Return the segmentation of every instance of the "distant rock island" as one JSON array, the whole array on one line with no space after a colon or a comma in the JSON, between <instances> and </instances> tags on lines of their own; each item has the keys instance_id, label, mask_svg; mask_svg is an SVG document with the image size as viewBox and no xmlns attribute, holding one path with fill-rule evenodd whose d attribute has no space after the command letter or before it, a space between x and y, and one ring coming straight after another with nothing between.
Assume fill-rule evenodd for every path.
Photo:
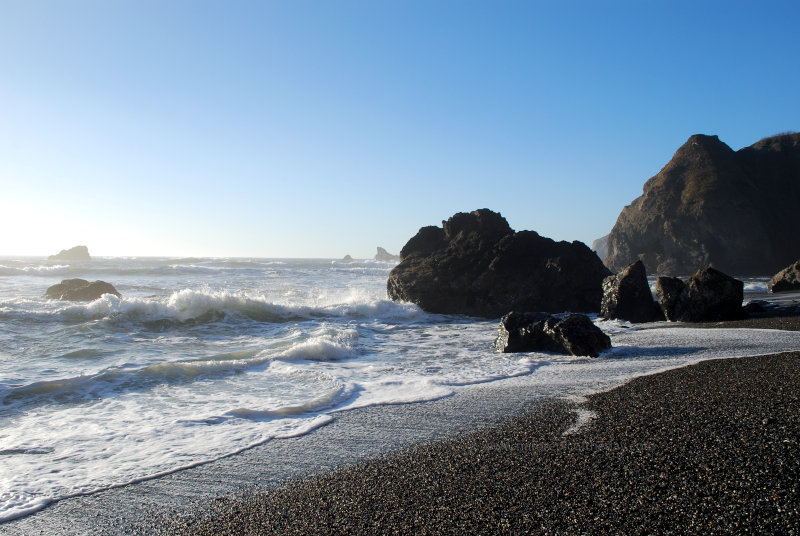
<instances>
[{"instance_id":1,"label":"distant rock island","mask_svg":"<svg viewBox=\"0 0 800 536\"><path fill-rule=\"evenodd\" d=\"M390 273L387 283L389 299L414 302L427 312L485 317L500 317L512 311L571 312L600 312L603 278L611 274L594 252L581 242L557 242L531 231L514 231L500 214L486 208L467 213L458 213L442 223L442 227L425 226L400 250L401 261Z\"/></svg>"},{"instance_id":2,"label":"distant rock island","mask_svg":"<svg viewBox=\"0 0 800 536\"><path fill-rule=\"evenodd\" d=\"M607 240L606 266L617 272L637 260L642 260L649 271L661 275L686 275L708 266L730 273L742 275L771 275L800 258L800 133L787 133L765 139L735 152L716 136L692 135L661 171L645 183L642 195L623 209ZM602 238L595 242L595 249L602 253Z\"/></svg>"},{"instance_id":3,"label":"distant rock island","mask_svg":"<svg viewBox=\"0 0 800 536\"><path fill-rule=\"evenodd\" d=\"M87 246L76 246L67 250L62 250L57 254L49 256L47 260L62 261L90 261L91 259Z\"/></svg>"},{"instance_id":4,"label":"distant rock island","mask_svg":"<svg viewBox=\"0 0 800 536\"><path fill-rule=\"evenodd\" d=\"M389 254L385 249L381 247L377 247L377 252L374 258L375 261L388 262L392 262L399 261L400 259L399 255Z\"/></svg>"}]
</instances>

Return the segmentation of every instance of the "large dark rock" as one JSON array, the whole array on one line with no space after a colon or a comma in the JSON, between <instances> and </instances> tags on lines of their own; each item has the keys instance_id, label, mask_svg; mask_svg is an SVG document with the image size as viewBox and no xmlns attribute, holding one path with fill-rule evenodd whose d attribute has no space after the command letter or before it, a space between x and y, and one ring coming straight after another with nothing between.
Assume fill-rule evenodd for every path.
<instances>
[{"instance_id":1,"label":"large dark rock","mask_svg":"<svg viewBox=\"0 0 800 536\"><path fill-rule=\"evenodd\" d=\"M381 247L377 247L377 252L374 258L374 260L382 262L392 262L399 261L400 257L396 255L388 253L385 249Z\"/></svg>"},{"instance_id":2,"label":"large dark rock","mask_svg":"<svg viewBox=\"0 0 800 536\"><path fill-rule=\"evenodd\" d=\"M67 250L62 250L57 254L49 256L47 260L64 261L91 261L87 246L76 246Z\"/></svg>"},{"instance_id":3,"label":"large dark rock","mask_svg":"<svg viewBox=\"0 0 800 536\"><path fill-rule=\"evenodd\" d=\"M719 321L740 319L745 316L742 306L743 296L743 283L712 268L707 268L694 273L685 284L677 278L659 277L656 283L656 293L661 307L667 319L671 321L696 322Z\"/></svg>"},{"instance_id":4,"label":"large dark rock","mask_svg":"<svg viewBox=\"0 0 800 536\"><path fill-rule=\"evenodd\" d=\"M661 171L645 183L642 195L623 209L607 240L608 253L604 260L609 269L618 270L641 259L655 274L676 276L690 274L701 268L712 266L727 273L750 275L771 275L796 260L800 251L800 219L797 214L800 203L800 134L794 133L767 138L735 152L715 136L692 135Z\"/></svg>"},{"instance_id":5,"label":"large dark rock","mask_svg":"<svg viewBox=\"0 0 800 536\"><path fill-rule=\"evenodd\" d=\"M122 298L121 294L115 289L113 285L103 281L96 281L92 282L82 279L68 279L50 287L46 290L45 297L52 299L57 299L71 301L92 301L98 299L104 294L112 294Z\"/></svg>"},{"instance_id":6,"label":"large dark rock","mask_svg":"<svg viewBox=\"0 0 800 536\"><path fill-rule=\"evenodd\" d=\"M386 285L390 299L415 303L428 312L447 314L462 314L486 317L498 317L511 310L559 312L598 312L602 295L602 279L611 274L595 254L582 242L556 242L531 231L514 232L501 215L484 208L470 213L458 213L443 223L442 227L423 227L401 250L401 262L391 271Z\"/></svg>"},{"instance_id":7,"label":"large dark rock","mask_svg":"<svg viewBox=\"0 0 800 536\"><path fill-rule=\"evenodd\" d=\"M770 291L775 292L800 291L800 259L798 261L780 271L772 277L768 284Z\"/></svg>"},{"instance_id":8,"label":"large dark rock","mask_svg":"<svg viewBox=\"0 0 800 536\"><path fill-rule=\"evenodd\" d=\"M581 314L573 314L557 316L539 312L531 313L520 313L512 312L502 317L495 344L496 348L504 353L541 351L572 355L597 357L600 352L611 348L610 338L591 322L589 318Z\"/></svg>"},{"instance_id":9,"label":"large dark rock","mask_svg":"<svg viewBox=\"0 0 800 536\"><path fill-rule=\"evenodd\" d=\"M603 282L603 295L600 316L609 319L620 319L637 323L650 322L664 319L664 315L658 305L654 300L647 279L645 267L641 261L637 261L615 275L608 276Z\"/></svg>"},{"instance_id":10,"label":"large dark rock","mask_svg":"<svg viewBox=\"0 0 800 536\"><path fill-rule=\"evenodd\" d=\"M656 298L667 320L672 321L678 320L678 305L681 299L682 293L686 286L685 282L675 277L659 276L656 281L655 290Z\"/></svg>"}]
</instances>

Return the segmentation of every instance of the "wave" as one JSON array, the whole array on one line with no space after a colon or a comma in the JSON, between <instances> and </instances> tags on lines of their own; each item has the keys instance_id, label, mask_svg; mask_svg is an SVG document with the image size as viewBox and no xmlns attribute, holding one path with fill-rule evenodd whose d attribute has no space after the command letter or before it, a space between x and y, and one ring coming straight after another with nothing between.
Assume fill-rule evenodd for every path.
<instances>
[{"instance_id":1,"label":"wave","mask_svg":"<svg viewBox=\"0 0 800 536\"><path fill-rule=\"evenodd\" d=\"M107 294L94 301L85 303L65 302L40 298L35 300L17 298L0 303L0 320L24 325L32 323L63 322L70 324L101 321L119 326L138 325L157 330L217 323L236 324L246 322L277 324L334 319L374 319L380 321L405 322L430 316L412 303L400 303L362 293L355 289L348 293L313 298L314 304L279 303L260 295L251 295L239 292L183 289L168 296L138 297L119 297Z\"/></svg>"},{"instance_id":2,"label":"wave","mask_svg":"<svg viewBox=\"0 0 800 536\"><path fill-rule=\"evenodd\" d=\"M250 297L245 294L222 291L201 291L186 289L172 293L168 298L120 298L108 294L90 303L69 306L61 312L65 318L79 320L95 320L108 319L118 322L149 322L200 323L220 321L236 316L265 323L282 323L307 318L301 311L277 304L260 297Z\"/></svg>"},{"instance_id":3,"label":"wave","mask_svg":"<svg viewBox=\"0 0 800 536\"><path fill-rule=\"evenodd\" d=\"M3 265L0 265L0 276L15 276L19 275L38 276L50 277L55 275L66 274L70 272L70 265L47 265L29 266L15 267Z\"/></svg>"},{"instance_id":4,"label":"wave","mask_svg":"<svg viewBox=\"0 0 800 536\"><path fill-rule=\"evenodd\" d=\"M744 292L764 292L764 293L768 292L768 281L746 281L743 288Z\"/></svg>"},{"instance_id":5,"label":"wave","mask_svg":"<svg viewBox=\"0 0 800 536\"><path fill-rule=\"evenodd\" d=\"M0 408L11 409L20 405L71 404L111 397L135 391L148 391L160 385L177 385L209 380L217 380L250 371L261 372L268 369L270 362L325 361L339 361L356 357L358 353L358 334L356 330L321 326L309 334L300 336L301 340L281 341L278 346L266 349L254 348L217 354L189 361L167 361L154 363L134 368L126 365L109 367L92 374L38 381L21 386L0 388ZM94 350L71 352L63 357L82 355L96 355Z\"/></svg>"},{"instance_id":6,"label":"wave","mask_svg":"<svg viewBox=\"0 0 800 536\"><path fill-rule=\"evenodd\" d=\"M358 332L354 329L335 330L322 327L320 332L306 340L295 343L289 348L276 355L276 359L291 361L299 360L306 361L337 361L355 357L356 353L355 344L358 339Z\"/></svg>"},{"instance_id":7,"label":"wave","mask_svg":"<svg viewBox=\"0 0 800 536\"><path fill-rule=\"evenodd\" d=\"M262 296L251 296L245 293L185 289L173 293L169 297L139 298L121 298L111 295L105 295L99 299L86 304L75 304L64 307L60 312L65 318L80 321L105 319L117 322L167 323L206 323L242 319L266 323L281 323L329 318L382 318L398 320L409 320L425 314L416 305L360 295L356 292L343 296L332 296L314 305L276 303Z\"/></svg>"},{"instance_id":8,"label":"wave","mask_svg":"<svg viewBox=\"0 0 800 536\"><path fill-rule=\"evenodd\" d=\"M351 261L335 260L330 263L330 268L337 271L354 272L369 275L380 275L387 274L393 267L397 265L397 262L393 262L370 260L355 260Z\"/></svg>"}]
</instances>

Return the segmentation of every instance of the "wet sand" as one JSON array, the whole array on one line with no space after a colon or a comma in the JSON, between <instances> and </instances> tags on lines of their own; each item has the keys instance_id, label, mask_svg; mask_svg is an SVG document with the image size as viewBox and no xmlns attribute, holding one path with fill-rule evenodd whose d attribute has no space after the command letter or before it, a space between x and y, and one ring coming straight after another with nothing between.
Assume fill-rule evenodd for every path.
<instances>
[{"instance_id":1,"label":"wet sand","mask_svg":"<svg viewBox=\"0 0 800 536\"><path fill-rule=\"evenodd\" d=\"M800 352L767 356L709 361L655 375L641 377L611 391L591 396L581 407L595 414L591 421L573 433L563 434L575 421L574 407L558 402L544 404L525 415L453 439L415 446L401 453L282 485L278 490L241 500L224 501L204 516L180 520L170 530L190 534L628 534L798 533L800 518Z\"/></svg>"}]
</instances>

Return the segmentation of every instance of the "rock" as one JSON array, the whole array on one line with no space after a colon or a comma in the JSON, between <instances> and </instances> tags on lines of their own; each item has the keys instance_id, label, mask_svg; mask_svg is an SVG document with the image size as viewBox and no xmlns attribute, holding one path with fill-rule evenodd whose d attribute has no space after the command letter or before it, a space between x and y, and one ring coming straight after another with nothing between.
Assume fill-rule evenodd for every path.
<instances>
[{"instance_id":1,"label":"rock","mask_svg":"<svg viewBox=\"0 0 800 536\"><path fill-rule=\"evenodd\" d=\"M762 315L768 312L768 302L761 300L757 300L749 303L743 307L743 312L748 316L757 316Z\"/></svg>"},{"instance_id":2,"label":"rock","mask_svg":"<svg viewBox=\"0 0 800 536\"><path fill-rule=\"evenodd\" d=\"M400 258L399 255L389 254L385 249L381 247L377 247L377 252L374 258L374 260L382 262L394 262L399 261Z\"/></svg>"},{"instance_id":3,"label":"rock","mask_svg":"<svg viewBox=\"0 0 800 536\"><path fill-rule=\"evenodd\" d=\"M350 254L346 255L341 259L341 262L350 263L354 262L354 260Z\"/></svg>"},{"instance_id":4,"label":"rock","mask_svg":"<svg viewBox=\"0 0 800 536\"><path fill-rule=\"evenodd\" d=\"M121 298L121 294L115 289L113 285L103 281L96 281L92 282L82 279L68 279L50 287L46 290L45 297L52 299L57 299L69 301L93 301L105 294L112 294Z\"/></svg>"},{"instance_id":5,"label":"rock","mask_svg":"<svg viewBox=\"0 0 800 536\"><path fill-rule=\"evenodd\" d=\"M608 239L609 235L606 235L593 241L591 249L596 252L596 253L601 260L603 260L606 258L608 251Z\"/></svg>"},{"instance_id":6,"label":"rock","mask_svg":"<svg viewBox=\"0 0 800 536\"><path fill-rule=\"evenodd\" d=\"M656 293L661 307L667 319L671 321L694 322L702 322L732 320L744 318L745 314L742 307L743 295L743 283L712 268L707 268L694 273L685 284L676 278L659 277L656 283Z\"/></svg>"},{"instance_id":7,"label":"rock","mask_svg":"<svg viewBox=\"0 0 800 536\"><path fill-rule=\"evenodd\" d=\"M638 323L650 322L664 319L664 315L659 306L654 300L649 285L644 264L640 261L636 261L615 275L609 276L603 280L603 295L601 306L600 316L609 319L620 319Z\"/></svg>"},{"instance_id":8,"label":"rock","mask_svg":"<svg viewBox=\"0 0 800 536\"><path fill-rule=\"evenodd\" d=\"M667 320L672 321L676 321L678 304L681 298L682 293L686 285L680 278L662 276L657 278L655 287L656 299Z\"/></svg>"},{"instance_id":9,"label":"rock","mask_svg":"<svg viewBox=\"0 0 800 536\"><path fill-rule=\"evenodd\" d=\"M91 261L87 246L76 246L68 250L61 250L58 254L49 256L47 260L64 261Z\"/></svg>"},{"instance_id":10,"label":"rock","mask_svg":"<svg viewBox=\"0 0 800 536\"><path fill-rule=\"evenodd\" d=\"M544 336L542 322L553 316L549 313L537 312L510 312L501 318L498 335L495 341L496 350L506 353L533 351L529 348L540 348L551 343L550 339Z\"/></svg>"},{"instance_id":11,"label":"rock","mask_svg":"<svg viewBox=\"0 0 800 536\"><path fill-rule=\"evenodd\" d=\"M556 242L531 231L514 232L502 216L486 208L469 213L458 213L443 223L442 227L423 227L402 249L400 263L391 271L387 283L387 291L391 300L414 302L425 311L444 314L461 314L485 317L498 317L511 310L558 312L599 312L602 293L602 279L611 274L595 254L582 242Z\"/></svg>"},{"instance_id":12,"label":"rock","mask_svg":"<svg viewBox=\"0 0 800 536\"><path fill-rule=\"evenodd\" d=\"M611 348L610 338L591 322L589 318L581 314L572 314L557 316L539 312L531 313L521 313L511 312L504 316L501 320L495 347L503 353L540 351L553 352L568 355L597 357L600 352Z\"/></svg>"},{"instance_id":13,"label":"rock","mask_svg":"<svg viewBox=\"0 0 800 536\"><path fill-rule=\"evenodd\" d=\"M800 204L800 132L765 139L749 147L734 151L715 136L692 135L661 171L644 184L642 195L622 210L608 238L608 253L604 259L607 266L616 271L640 259L657 274L676 276L690 274L701 268L712 266L727 273L754 275L770 275L797 259L800 248L800 220L797 216L797 208Z\"/></svg>"},{"instance_id":14,"label":"rock","mask_svg":"<svg viewBox=\"0 0 800 536\"><path fill-rule=\"evenodd\" d=\"M772 277L768 284L769 290L774 293L777 292L800 291L800 259L798 261L780 271Z\"/></svg>"}]
</instances>

